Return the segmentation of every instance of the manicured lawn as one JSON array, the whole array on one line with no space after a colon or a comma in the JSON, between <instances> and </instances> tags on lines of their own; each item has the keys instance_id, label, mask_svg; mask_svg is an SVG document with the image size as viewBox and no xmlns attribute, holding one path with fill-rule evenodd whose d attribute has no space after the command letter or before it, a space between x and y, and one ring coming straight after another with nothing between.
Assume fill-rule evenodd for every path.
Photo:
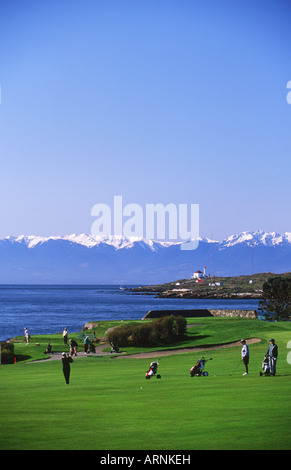
<instances>
[{"instance_id":1,"label":"manicured lawn","mask_svg":"<svg viewBox=\"0 0 291 470\"><path fill-rule=\"evenodd\" d=\"M230 374L240 358L240 348L218 349L205 352L204 356L214 358L205 364L210 376L190 378L189 369L202 354L196 352L162 357L158 356L160 379L145 380L145 373L152 359L137 359L105 357L93 357L77 358L71 366L71 385L65 385L60 361L46 361L39 363L20 363L0 366L0 412L1 418L0 449L74 449L126 450L259 449L291 449L290 429L291 415L290 393L291 366L287 362L287 342L291 340L291 324L258 322L254 320L209 319L194 322L202 325L193 327L193 336L202 335L205 343L212 341L217 344L224 338L261 337L263 342L251 345L250 375L242 377L244 370L241 364L231 377ZM270 337L274 337L279 347L278 372L277 377L260 377L261 364Z\"/></svg>"}]
</instances>

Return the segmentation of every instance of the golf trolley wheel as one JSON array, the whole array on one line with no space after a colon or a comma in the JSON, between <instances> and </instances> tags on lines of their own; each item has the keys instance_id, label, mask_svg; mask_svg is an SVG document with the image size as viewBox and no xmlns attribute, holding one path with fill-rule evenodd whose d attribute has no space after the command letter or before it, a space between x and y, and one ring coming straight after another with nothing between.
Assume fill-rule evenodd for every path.
<instances>
[{"instance_id":1,"label":"golf trolley wheel","mask_svg":"<svg viewBox=\"0 0 291 470\"><path fill-rule=\"evenodd\" d=\"M208 376L208 372L206 371L205 371L201 374L204 376Z\"/></svg>"}]
</instances>

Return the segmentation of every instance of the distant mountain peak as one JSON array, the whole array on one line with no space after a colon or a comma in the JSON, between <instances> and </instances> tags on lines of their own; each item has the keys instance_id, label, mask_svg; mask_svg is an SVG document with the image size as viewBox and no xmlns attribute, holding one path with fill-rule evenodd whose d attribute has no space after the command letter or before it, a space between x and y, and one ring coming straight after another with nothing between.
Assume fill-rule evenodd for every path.
<instances>
[{"instance_id":1,"label":"distant mountain peak","mask_svg":"<svg viewBox=\"0 0 291 470\"><path fill-rule=\"evenodd\" d=\"M275 232L266 232L262 230L257 230L255 231L245 231L235 235L233 235L222 241L221 243L224 247L228 247L233 246L239 244L246 244L250 246L257 246L259 245L272 246L284 244L291 244L291 232L286 232L282 235Z\"/></svg>"},{"instance_id":2,"label":"distant mountain peak","mask_svg":"<svg viewBox=\"0 0 291 470\"><path fill-rule=\"evenodd\" d=\"M56 236L48 236L46 237L30 235L21 235L17 237L8 236L3 239L14 243L22 243L26 244L28 248L33 248L38 245L51 240L60 240L67 241L90 248L103 244L112 246L117 250L125 248L129 249L135 244L139 243L150 248L153 252L160 247L167 247L183 243L183 241L168 241L154 240L137 237L126 237L122 235L118 236L114 235L104 236L95 236L83 233L84 234L75 234ZM254 246L263 245L272 246L284 244L291 244L291 232L286 232L282 235L275 232L266 232L262 230L257 230L253 231L244 231L230 236L221 241L200 237L198 242L219 244L222 248L234 246L240 244L246 244L250 246Z\"/></svg>"}]
</instances>

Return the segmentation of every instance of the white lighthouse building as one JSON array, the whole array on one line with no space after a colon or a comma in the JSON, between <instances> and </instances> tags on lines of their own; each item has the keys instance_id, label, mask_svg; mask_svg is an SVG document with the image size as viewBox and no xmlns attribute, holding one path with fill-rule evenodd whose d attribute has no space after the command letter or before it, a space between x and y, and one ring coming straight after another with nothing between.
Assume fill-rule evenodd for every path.
<instances>
[{"instance_id":1,"label":"white lighthouse building","mask_svg":"<svg viewBox=\"0 0 291 470\"><path fill-rule=\"evenodd\" d=\"M200 279L206 278L206 265L205 267L204 265L203 272L199 270L198 269L195 273L194 271L192 278L198 280L202 280Z\"/></svg>"}]
</instances>

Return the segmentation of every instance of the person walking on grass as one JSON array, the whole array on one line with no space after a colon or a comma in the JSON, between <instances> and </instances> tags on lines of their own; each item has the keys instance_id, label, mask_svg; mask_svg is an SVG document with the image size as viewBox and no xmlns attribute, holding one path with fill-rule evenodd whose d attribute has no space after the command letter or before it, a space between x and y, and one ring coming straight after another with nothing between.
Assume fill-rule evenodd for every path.
<instances>
[{"instance_id":1,"label":"person walking on grass","mask_svg":"<svg viewBox=\"0 0 291 470\"><path fill-rule=\"evenodd\" d=\"M245 366L245 373L242 375L248 375L248 371L249 357L249 349L247 343L246 345L246 340L242 339L241 341L242 347L241 354L242 360Z\"/></svg>"},{"instance_id":2,"label":"person walking on grass","mask_svg":"<svg viewBox=\"0 0 291 470\"><path fill-rule=\"evenodd\" d=\"M64 344L66 345L67 343L68 333L67 328L64 328L63 335Z\"/></svg>"},{"instance_id":3,"label":"person walking on grass","mask_svg":"<svg viewBox=\"0 0 291 470\"><path fill-rule=\"evenodd\" d=\"M270 339L269 343L270 343L266 356L268 357L270 370L270 374L274 376L275 376L276 372L276 365L278 354L278 347L275 343L275 341L274 339Z\"/></svg>"},{"instance_id":4,"label":"person walking on grass","mask_svg":"<svg viewBox=\"0 0 291 470\"><path fill-rule=\"evenodd\" d=\"M63 372L65 379L66 382L65 383L66 385L69 384L70 376L70 363L74 362L70 354L68 357L64 351L62 354L62 360Z\"/></svg>"},{"instance_id":5,"label":"person walking on grass","mask_svg":"<svg viewBox=\"0 0 291 470\"><path fill-rule=\"evenodd\" d=\"M30 342L30 335L27 329L27 327L25 327L24 330L26 340L27 344L27 346Z\"/></svg>"},{"instance_id":6,"label":"person walking on grass","mask_svg":"<svg viewBox=\"0 0 291 470\"><path fill-rule=\"evenodd\" d=\"M89 336L86 336L84 340L84 351L87 355L89 346L90 343Z\"/></svg>"}]
</instances>

